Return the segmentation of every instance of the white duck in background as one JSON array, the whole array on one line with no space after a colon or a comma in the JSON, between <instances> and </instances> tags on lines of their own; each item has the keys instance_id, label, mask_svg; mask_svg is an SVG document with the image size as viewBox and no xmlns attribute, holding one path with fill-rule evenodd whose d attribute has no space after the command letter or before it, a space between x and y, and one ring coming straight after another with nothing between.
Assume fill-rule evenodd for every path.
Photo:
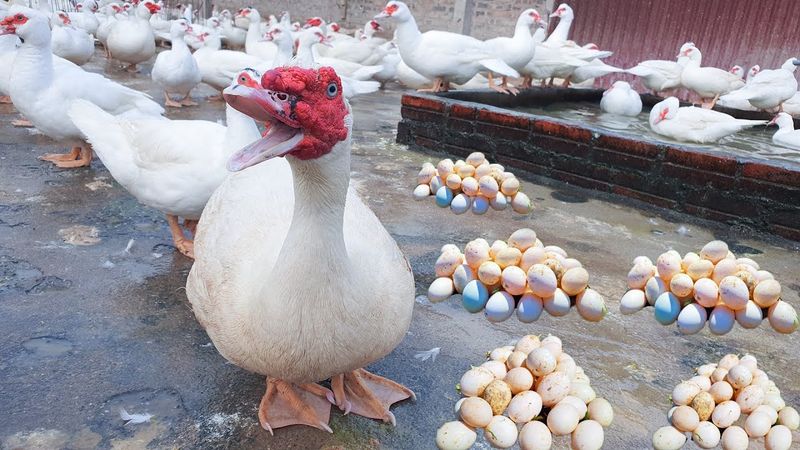
<instances>
[{"instance_id":1,"label":"white duck in background","mask_svg":"<svg viewBox=\"0 0 800 450\"><path fill-rule=\"evenodd\" d=\"M756 111L757 109L753 107L747 99L742 95L744 87L737 90L721 96L718 100L717 105L728 108L737 109L745 111ZM752 79L760 70L760 65L753 65L747 72L745 79L745 87L749 84Z\"/></svg>"},{"instance_id":2,"label":"white duck in background","mask_svg":"<svg viewBox=\"0 0 800 450\"><path fill-rule=\"evenodd\" d=\"M297 423L332 432L328 424L331 402L347 412L395 424L390 405L415 395L408 388L362 369L390 353L405 337L412 317L415 287L410 266L393 239L350 184L352 116L337 76L331 68L309 69L282 67L264 74L261 89L226 89L226 101L259 121L269 122L271 131L263 138L232 156L228 167L235 171L212 196L202 216L195 241L196 260L187 280L187 295L198 321L203 325L218 351L228 360L245 369L267 377L267 387L258 410L260 425L268 431ZM316 383L331 378L331 390Z\"/></svg>"},{"instance_id":3,"label":"white duck in background","mask_svg":"<svg viewBox=\"0 0 800 450\"><path fill-rule=\"evenodd\" d=\"M544 42L553 47L564 45L569 39L569 35L572 23L574 19L574 12L570 6L562 2L550 15L549 18L559 18L559 22L553 31Z\"/></svg>"},{"instance_id":4,"label":"white duck in background","mask_svg":"<svg viewBox=\"0 0 800 450\"><path fill-rule=\"evenodd\" d=\"M770 121L768 125L777 125L779 129L775 133L772 138L772 142L778 145L794 149L800 149L800 130L794 130L794 119L785 112L780 112Z\"/></svg>"},{"instance_id":5,"label":"white duck in background","mask_svg":"<svg viewBox=\"0 0 800 450\"><path fill-rule=\"evenodd\" d=\"M254 8L246 7L239 11L238 16L246 17L249 21L249 25L247 31L245 45L245 49L246 53L257 57L265 61L271 61L276 57L277 49L275 43L263 41L263 32L261 28L261 17L259 12Z\"/></svg>"},{"instance_id":6,"label":"white duck in background","mask_svg":"<svg viewBox=\"0 0 800 450\"><path fill-rule=\"evenodd\" d=\"M170 30L172 21L168 19L166 12L162 9L151 16L149 20L151 28L153 32L158 45L166 47L170 40Z\"/></svg>"},{"instance_id":7,"label":"white duck in background","mask_svg":"<svg viewBox=\"0 0 800 450\"><path fill-rule=\"evenodd\" d=\"M221 12L222 26L222 38L228 48L240 50L245 48L247 30L235 26L233 18L229 10L226 9Z\"/></svg>"},{"instance_id":8,"label":"white duck in background","mask_svg":"<svg viewBox=\"0 0 800 450\"><path fill-rule=\"evenodd\" d=\"M135 15L123 20L118 20L111 30L107 39L107 45L113 58L128 64L128 71L137 71L136 65L147 61L155 55L155 37L149 22L150 17L162 8L151 0L147 0L136 5Z\"/></svg>"},{"instance_id":9,"label":"white duck in background","mask_svg":"<svg viewBox=\"0 0 800 450\"><path fill-rule=\"evenodd\" d=\"M628 116L636 116L640 114L642 110L642 102L639 93L632 89L629 83L619 80L613 83L612 87L604 91L600 103L601 110L607 113Z\"/></svg>"},{"instance_id":10,"label":"white duck in background","mask_svg":"<svg viewBox=\"0 0 800 450\"><path fill-rule=\"evenodd\" d=\"M213 192L228 177L227 160L234 152L259 139L261 135L253 119L226 105L226 127L214 121L196 120L167 120L160 118L127 119L113 116L87 101L73 102L69 114L76 126L80 129L115 180L142 203L158 210L166 215L175 247L184 255L193 257L192 241L186 239L179 225L179 218L184 218L184 226L191 232ZM256 88L260 86L260 74L250 69L239 73L233 83Z\"/></svg>"},{"instance_id":11,"label":"white duck in background","mask_svg":"<svg viewBox=\"0 0 800 450\"><path fill-rule=\"evenodd\" d=\"M164 90L165 105L170 107L195 106L198 104L190 99L191 90L201 81L201 73L195 59L190 51L185 39L186 34L192 32L192 28L185 19L179 19L172 22L170 33L172 46L170 50L164 51L158 54L151 73L152 80ZM182 99L178 102L172 100L169 94L178 94Z\"/></svg>"},{"instance_id":12,"label":"white duck in background","mask_svg":"<svg viewBox=\"0 0 800 450\"><path fill-rule=\"evenodd\" d=\"M745 72L743 67L738 65L733 65L729 70L729 72L735 75L740 78L744 79Z\"/></svg>"},{"instance_id":13,"label":"white duck in background","mask_svg":"<svg viewBox=\"0 0 800 450\"><path fill-rule=\"evenodd\" d=\"M19 38L14 35L4 35L0 37L0 103L7 104L12 103L9 94L11 72L16 55L17 49L20 44Z\"/></svg>"},{"instance_id":14,"label":"white duck in background","mask_svg":"<svg viewBox=\"0 0 800 450\"><path fill-rule=\"evenodd\" d=\"M656 133L679 141L699 143L711 143L749 127L766 124L766 120L750 120L738 119L726 114L708 109L693 107L681 107L678 98L670 97L655 105L650 112L649 121L651 129Z\"/></svg>"},{"instance_id":15,"label":"white duck in background","mask_svg":"<svg viewBox=\"0 0 800 450\"><path fill-rule=\"evenodd\" d=\"M363 39L358 39L345 35L339 35L344 37L336 38L334 33L328 33L331 45L330 47L325 47L325 51L320 50L319 53L322 56L340 59L357 63L370 65L378 62L373 56L376 52L376 48L387 41L371 37L375 30L381 30L380 24L376 21L372 20L365 25L365 29L372 30L373 33L369 35L363 35Z\"/></svg>"},{"instance_id":16,"label":"white duck in background","mask_svg":"<svg viewBox=\"0 0 800 450\"><path fill-rule=\"evenodd\" d=\"M118 3L112 2L103 7L106 12L106 16L105 17L98 26L96 38L102 43L107 58L111 57L107 44L107 39L111 30L116 23L124 14L124 10Z\"/></svg>"},{"instance_id":17,"label":"white duck in background","mask_svg":"<svg viewBox=\"0 0 800 450\"><path fill-rule=\"evenodd\" d=\"M75 6L76 12L69 13L69 17L73 25L89 34L95 35L99 26L99 20L95 14L99 8L98 3L94 0L87 0L76 3Z\"/></svg>"},{"instance_id":18,"label":"white duck in background","mask_svg":"<svg viewBox=\"0 0 800 450\"><path fill-rule=\"evenodd\" d=\"M55 13L54 24L51 35L51 47L54 54L68 60L77 65L82 65L88 62L94 54L94 37L83 30L72 26L70 17L65 11L59 11Z\"/></svg>"},{"instance_id":19,"label":"white duck in background","mask_svg":"<svg viewBox=\"0 0 800 450\"><path fill-rule=\"evenodd\" d=\"M199 37L206 45L198 50L193 54L200 71L202 82L211 86L220 92L234 80L238 72L246 68L252 68L260 72L271 68L271 63L240 51L232 50L221 50L221 39L220 34L204 32ZM222 100L221 95L209 98L211 100Z\"/></svg>"},{"instance_id":20,"label":"white duck in background","mask_svg":"<svg viewBox=\"0 0 800 450\"><path fill-rule=\"evenodd\" d=\"M518 72L493 55L484 42L466 35L440 31L430 31L421 33L412 14L405 3L398 1L389 1L382 12L375 16L376 19L389 18L397 24L396 41L403 61L412 69L427 78L434 79L433 92L449 91L449 83L464 84L481 71L487 70L503 76L518 77Z\"/></svg>"},{"instance_id":21,"label":"white duck in background","mask_svg":"<svg viewBox=\"0 0 800 450\"><path fill-rule=\"evenodd\" d=\"M700 97L704 107L709 108L713 108L720 96L740 88L745 84L743 79L725 70L714 67L701 67L702 61L702 55L699 49L694 46L689 46L678 55L689 58L681 74L681 85L690 90L695 92Z\"/></svg>"},{"instance_id":22,"label":"white duck in background","mask_svg":"<svg viewBox=\"0 0 800 450\"><path fill-rule=\"evenodd\" d=\"M45 155L42 159L50 161L62 168L73 168L91 165L92 149L83 145L83 135L68 116L67 112L73 101L79 99L88 100L113 115L138 116L159 116L165 110L145 94L123 86L95 73L91 73L69 63L54 65L51 49L51 34L48 17L38 11L20 6L13 6L9 11L9 15L0 22L0 34L16 34L23 42L19 47L10 80L10 95L14 105L42 133L57 141L65 141L74 143L71 153L63 155Z\"/></svg>"},{"instance_id":23,"label":"white duck in background","mask_svg":"<svg viewBox=\"0 0 800 450\"><path fill-rule=\"evenodd\" d=\"M534 56L535 46L531 30L534 25L543 23L540 14L534 9L525 9L518 18L515 27L513 37L499 37L487 40L485 44L494 55L516 71L521 73ZM493 73L489 70L488 75L489 88L502 93L516 94L520 91L514 87L508 85L508 76L502 76L502 83L498 86L494 84Z\"/></svg>"},{"instance_id":24,"label":"white duck in background","mask_svg":"<svg viewBox=\"0 0 800 450\"><path fill-rule=\"evenodd\" d=\"M794 58L789 58L779 69L771 70L764 70L759 72L748 81L747 84L736 92L740 97L745 99L755 108L761 110L773 110L780 107L787 100L793 97L798 89L798 83L794 74L796 66L795 62L800 65L800 61Z\"/></svg>"},{"instance_id":25,"label":"white duck in background","mask_svg":"<svg viewBox=\"0 0 800 450\"><path fill-rule=\"evenodd\" d=\"M683 56L683 51L694 45L691 41L683 44L679 51L679 56L676 61L660 60L650 60L642 61L634 67L627 69L626 72L634 75L640 78L644 86L656 95L660 95L662 92L675 90L681 87L681 76L685 66L688 61L687 57Z\"/></svg>"},{"instance_id":26,"label":"white duck in background","mask_svg":"<svg viewBox=\"0 0 800 450\"><path fill-rule=\"evenodd\" d=\"M294 42L292 38L292 34L289 29L290 24L286 23L279 23L264 34L264 39L274 43L278 50L275 57L269 65L272 68L283 66L289 64L293 57L294 46Z\"/></svg>"}]
</instances>

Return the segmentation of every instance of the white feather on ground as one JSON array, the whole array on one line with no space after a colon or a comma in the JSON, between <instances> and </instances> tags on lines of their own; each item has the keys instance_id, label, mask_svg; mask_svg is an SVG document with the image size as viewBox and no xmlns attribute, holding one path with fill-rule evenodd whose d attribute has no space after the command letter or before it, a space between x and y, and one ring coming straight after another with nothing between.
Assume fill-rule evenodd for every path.
<instances>
[{"instance_id":1,"label":"white feather on ground","mask_svg":"<svg viewBox=\"0 0 800 450\"><path fill-rule=\"evenodd\" d=\"M441 349L440 347L436 347L426 351L419 352L414 355L414 358L421 361L425 361L429 359L433 362L435 362L436 358L439 354Z\"/></svg>"},{"instance_id":2,"label":"white feather on ground","mask_svg":"<svg viewBox=\"0 0 800 450\"><path fill-rule=\"evenodd\" d=\"M120 418L125 421L125 425L134 424L149 423L154 416L150 414L146 413L140 414L129 414L124 408L120 408Z\"/></svg>"}]
</instances>

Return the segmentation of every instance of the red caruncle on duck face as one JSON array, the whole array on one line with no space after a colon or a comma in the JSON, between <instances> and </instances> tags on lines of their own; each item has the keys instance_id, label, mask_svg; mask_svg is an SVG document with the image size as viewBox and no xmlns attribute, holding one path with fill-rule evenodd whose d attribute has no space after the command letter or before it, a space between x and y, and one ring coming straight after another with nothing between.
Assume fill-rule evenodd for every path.
<instances>
[{"instance_id":1,"label":"red caruncle on duck face","mask_svg":"<svg viewBox=\"0 0 800 450\"><path fill-rule=\"evenodd\" d=\"M17 28L23 25L28 22L28 17L23 14L19 13L17 14L11 15L4 18L0 23L0 35L12 34L16 33Z\"/></svg>"}]
</instances>

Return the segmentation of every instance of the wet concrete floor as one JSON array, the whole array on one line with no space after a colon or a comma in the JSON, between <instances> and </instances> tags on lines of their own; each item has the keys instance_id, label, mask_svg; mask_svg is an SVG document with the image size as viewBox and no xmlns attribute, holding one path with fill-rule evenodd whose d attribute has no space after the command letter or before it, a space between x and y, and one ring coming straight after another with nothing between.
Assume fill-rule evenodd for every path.
<instances>
[{"instance_id":1,"label":"wet concrete floor","mask_svg":"<svg viewBox=\"0 0 800 450\"><path fill-rule=\"evenodd\" d=\"M800 337L775 334L766 323L756 330L737 329L722 338L703 333L685 338L673 327L658 326L648 311L624 317L617 313L631 259L640 254L654 258L671 247L685 254L714 238L726 239L738 255L751 257L783 282L785 299L799 306L798 245L741 230L715 227L667 211L642 209L626 200L605 199L587 191L538 179L518 171L524 190L536 202L536 209L528 218L505 212L458 216L435 206L433 200L414 202L409 195L422 162L436 162L447 155L414 153L394 143L401 91L394 89L355 100L354 178L363 196L412 262L417 284L417 302L409 335L394 352L369 368L416 391L418 399L394 407L398 427L332 412L333 435L305 427L280 428L273 437L259 427L255 413L264 388L264 379L230 364L218 354L194 318L183 289L192 262L175 252L162 214L139 204L116 183L98 160L91 169L59 170L35 158L43 153L63 150L62 146L29 130L9 126L18 115L10 105L0 105L0 384L0 448L94 448L373 449L432 449L436 428L453 418L453 406L458 397L455 386L464 370L482 361L486 352L526 334L555 334L563 339L565 349L584 368L598 394L610 400L615 410L615 422L606 430L605 449L647 449L653 432L665 424L672 386L692 375L692 368L728 353L753 353L780 388L788 405L800 406ZM424 297L440 247L448 242L462 246L472 238L502 239L521 226L535 229L544 243L562 246L591 272L591 285L605 296L611 313L600 324L589 324L573 312L561 319L544 315L537 323L523 324L514 319L495 325L464 311L455 299L431 306ZM209 88L196 90L199 107L168 111L169 118L222 119L223 104L205 101ZM133 76L106 65L100 57L88 67L157 96L146 71ZM153 414L150 423L124 425L118 412ZM436 361L414 359L415 353L440 348ZM567 447L567 439L558 439L557 448Z\"/></svg>"}]
</instances>

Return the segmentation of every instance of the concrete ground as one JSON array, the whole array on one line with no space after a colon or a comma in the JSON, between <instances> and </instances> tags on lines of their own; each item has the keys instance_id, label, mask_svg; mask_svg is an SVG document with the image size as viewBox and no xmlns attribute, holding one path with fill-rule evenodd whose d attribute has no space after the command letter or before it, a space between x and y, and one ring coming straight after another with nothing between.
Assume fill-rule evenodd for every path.
<instances>
[{"instance_id":1,"label":"concrete ground","mask_svg":"<svg viewBox=\"0 0 800 450\"><path fill-rule=\"evenodd\" d=\"M655 322L650 311L622 317L617 310L631 260L638 255L656 256L670 248L686 253L717 237L727 240L738 255L751 257L782 280L785 299L799 307L798 245L738 230L710 227L691 218L635 205L518 173L537 208L528 218L506 212L458 216L435 206L433 200L414 202L410 196L416 174L423 161L435 162L447 155L415 153L393 143L401 94L396 88L354 101L356 130L352 174L363 196L412 262L418 286L414 318L406 340L391 354L369 368L415 390L419 399L396 406L397 427L333 411L331 424L333 435L305 427L280 428L273 437L259 427L255 411L264 389L264 379L228 363L216 351L193 316L183 290L192 262L174 251L163 215L138 203L116 183L98 160L91 169L59 170L35 158L43 153L63 150L61 145L29 130L9 125L18 116L11 105L0 106L0 371L0 448L59 448L217 448L251 449L359 448L432 449L436 428L453 418L453 406L458 398L455 386L464 371L483 360L486 352L526 334L555 334L563 339L565 348L590 377L598 394L610 400L615 410L615 422L606 430L605 449L647 449L653 432L665 424L672 386L692 375L692 368L729 352L754 354L782 391L787 404L799 406L800 337L778 335L765 324L756 330L737 329L720 338L705 332L688 338ZM535 229L544 243L562 246L591 272L591 285L605 296L611 313L598 325L582 321L574 311L562 319L545 316L531 325L513 319L497 325L464 311L455 299L433 306L423 297L433 277L433 264L443 243L462 245L474 238L502 239L521 226ZM197 90L200 106L167 113L170 118L222 119L222 104L204 101L209 89ZM146 72L133 76L110 67L100 57L88 67L158 96ZM123 406L128 412L153 414L151 422L125 426L118 413ZM415 354L439 347L438 359L422 361ZM559 449L567 445L567 439L558 439Z\"/></svg>"}]
</instances>

